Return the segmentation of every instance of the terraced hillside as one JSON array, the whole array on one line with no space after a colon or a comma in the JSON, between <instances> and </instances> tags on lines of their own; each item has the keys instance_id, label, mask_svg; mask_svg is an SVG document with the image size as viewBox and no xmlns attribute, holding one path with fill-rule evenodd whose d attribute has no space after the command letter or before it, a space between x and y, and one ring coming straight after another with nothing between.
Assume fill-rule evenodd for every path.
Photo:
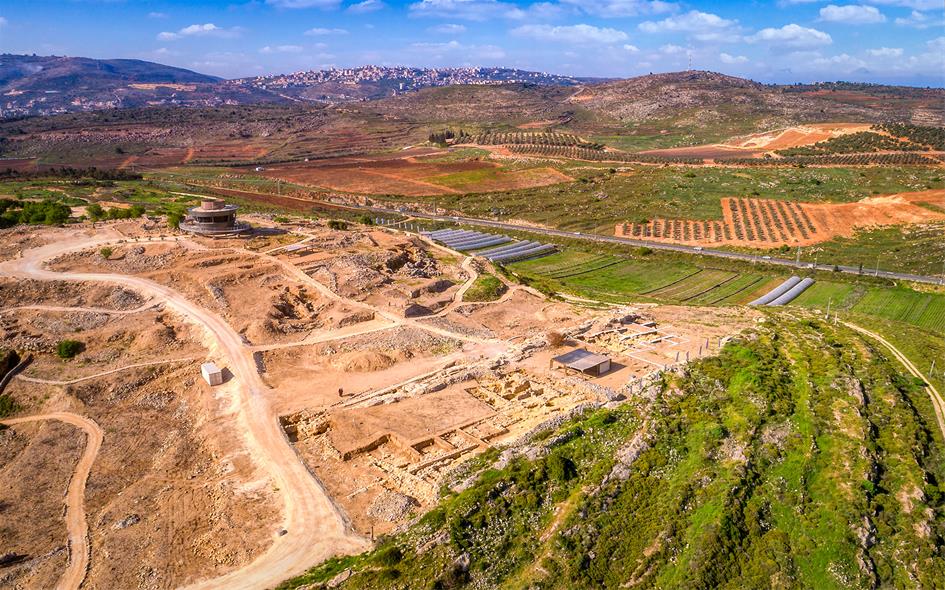
<instances>
[{"instance_id":1,"label":"terraced hillside","mask_svg":"<svg viewBox=\"0 0 945 590\"><path fill-rule=\"evenodd\" d=\"M282 588L344 579L343 588L665 588L933 588L944 578L942 495L935 482L943 481L945 449L927 393L878 347L845 327L781 317L727 344L718 357L695 362L684 374L671 374L618 408L589 410L571 421L539 431L522 445L483 456L468 472L457 473L441 504L407 531L387 538L375 552L326 562Z\"/></svg>"}]
</instances>

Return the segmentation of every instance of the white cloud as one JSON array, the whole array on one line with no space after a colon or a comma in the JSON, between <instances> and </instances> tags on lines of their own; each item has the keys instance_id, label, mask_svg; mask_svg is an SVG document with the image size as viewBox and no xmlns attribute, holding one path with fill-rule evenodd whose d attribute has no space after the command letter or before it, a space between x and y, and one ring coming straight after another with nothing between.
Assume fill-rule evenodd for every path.
<instances>
[{"instance_id":1,"label":"white cloud","mask_svg":"<svg viewBox=\"0 0 945 590\"><path fill-rule=\"evenodd\" d=\"M344 35L349 33L346 29L338 28L327 28L315 27L304 32L305 35L310 36Z\"/></svg>"},{"instance_id":2,"label":"white cloud","mask_svg":"<svg viewBox=\"0 0 945 590\"><path fill-rule=\"evenodd\" d=\"M880 48L872 49L868 49L867 52L870 55L876 57L901 57L903 54L903 48L896 48L882 47Z\"/></svg>"},{"instance_id":3,"label":"white cloud","mask_svg":"<svg viewBox=\"0 0 945 590\"><path fill-rule=\"evenodd\" d=\"M734 56L724 52L719 54L719 58L723 63L728 64L739 64L746 63L750 60L745 56L740 55L738 56Z\"/></svg>"},{"instance_id":4,"label":"white cloud","mask_svg":"<svg viewBox=\"0 0 945 590\"><path fill-rule=\"evenodd\" d=\"M563 26L539 25L526 25L515 28L510 32L514 35L546 41L550 41L581 44L594 43L611 44L627 40L628 36L622 31L610 28L601 28L585 24Z\"/></svg>"},{"instance_id":5,"label":"white cloud","mask_svg":"<svg viewBox=\"0 0 945 590\"><path fill-rule=\"evenodd\" d=\"M745 38L748 43L765 43L788 47L813 47L832 44L832 39L829 34L812 28L808 28L792 23L779 28L765 28Z\"/></svg>"},{"instance_id":6,"label":"white cloud","mask_svg":"<svg viewBox=\"0 0 945 590\"><path fill-rule=\"evenodd\" d=\"M943 7L941 0L865 0L867 3L884 6L890 6L908 8L916 10L941 10Z\"/></svg>"},{"instance_id":7,"label":"white cloud","mask_svg":"<svg viewBox=\"0 0 945 590\"><path fill-rule=\"evenodd\" d=\"M183 28L176 32L160 32L157 37L158 40L167 41L175 40L187 37L201 37L232 38L238 37L242 31L241 27L223 28L219 27L212 23L207 23L203 24L194 24Z\"/></svg>"},{"instance_id":8,"label":"white cloud","mask_svg":"<svg viewBox=\"0 0 945 590\"><path fill-rule=\"evenodd\" d=\"M8 20L5 17L1 16L0 17L0 27L3 27L7 25L8 24Z\"/></svg>"},{"instance_id":9,"label":"white cloud","mask_svg":"<svg viewBox=\"0 0 945 590\"><path fill-rule=\"evenodd\" d=\"M260 49L259 52L264 54L283 53L300 53L303 49L303 47L296 45L281 45L277 46L266 46Z\"/></svg>"},{"instance_id":10,"label":"white cloud","mask_svg":"<svg viewBox=\"0 0 945 590\"><path fill-rule=\"evenodd\" d=\"M169 16L165 13L161 12L149 12L147 16L152 19L164 19L168 17Z\"/></svg>"},{"instance_id":11,"label":"white cloud","mask_svg":"<svg viewBox=\"0 0 945 590\"><path fill-rule=\"evenodd\" d=\"M409 5L409 13L414 16L445 18L478 21L483 21L498 18L523 19L527 13L515 4L496 0L421 0Z\"/></svg>"},{"instance_id":12,"label":"white cloud","mask_svg":"<svg viewBox=\"0 0 945 590\"><path fill-rule=\"evenodd\" d=\"M429 32L443 34L459 34L466 31L466 27L460 24L455 24L448 23L434 26L427 29Z\"/></svg>"},{"instance_id":13,"label":"white cloud","mask_svg":"<svg viewBox=\"0 0 945 590\"><path fill-rule=\"evenodd\" d=\"M930 50L937 51L945 53L945 36L941 36L934 39L930 40L926 43Z\"/></svg>"},{"instance_id":14,"label":"white cloud","mask_svg":"<svg viewBox=\"0 0 945 590\"><path fill-rule=\"evenodd\" d=\"M876 7L863 5L847 5L843 6L829 5L819 9L820 20L827 22L832 22L846 24L872 24L885 22L886 18Z\"/></svg>"},{"instance_id":15,"label":"white cloud","mask_svg":"<svg viewBox=\"0 0 945 590\"><path fill-rule=\"evenodd\" d=\"M424 59L445 60L449 63L454 63L457 58L468 60L464 65L474 65L475 60L489 60L497 62L506 58L506 52L500 47L493 45L466 45L454 40L447 42L417 42L410 45L410 49L420 51Z\"/></svg>"},{"instance_id":16,"label":"white cloud","mask_svg":"<svg viewBox=\"0 0 945 590\"><path fill-rule=\"evenodd\" d=\"M849 73L867 66L866 62L845 53L829 57L819 57L812 60L808 63L808 67L812 70L816 71L823 70L828 70L832 72L836 72Z\"/></svg>"},{"instance_id":17,"label":"white cloud","mask_svg":"<svg viewBox=\"0 0 945 590\"><path fill-rule=\"evenodd\" d=\"M659 21L646 21L637 26L640 30L649 33L684 32L703 32L710 30L730 29L736 25L736 21L724 19L714 14L694 10L681 15L669 17Z\"/></svg>"},{"instance_id":18,"label":"white cloud","mask_svg":"<svg viewBox=\"0 0 945 590\"><path fill-rule=\"evenodd\" d=\"M658 48L660 52L666 55L678 55L685 52L685 48L678 45L672 44L666 44Z\"/></svg>"},{"instance_id":19,"label":"white cloud","mask_svg":"<svg viewBox=\"0 0 945 590\"><path fill-rule=\"evenodd\" d=\"M386 4L380 0L363 0L363 1L348 5L347 12L353 14L364 14L377 11L386 7Z\"/></svg>"},{"instance_id":20,"label":"white cloud","mask_svg":"<svg viewBox=\"0 0 945 590\"><path fill-rule=\"evenodd\" d=\"M639 52L639 48L634 45L630 44L623 44L623 49L631 53L635 53Z\"/></svg>"},{"instance_id":21,"label":"white cloud","mask_svg":"<svg viewBox=\"0 0 945 590\"><path fill-rule=\"evenodd\" d=\"M267 4L278 8L293 9L315 8L326 9L336 8L340 4L340 0L266 0Z\"/></svg>"},{"instance_id":22,"label":"white cloud","mask_svg":"<svg viewBox=\"0 0 945 590\"><path fill-rule=\"evenodd\" d=\"M676 11L678 7L677 3L658 0L560 0L565 4L575 7L588 14L605 18L615 18L630 17L649 14L659 14Z\"/></svg>"},{"instance_id":23,"label":"white cloud","mask_svg":"<svg viewBox=\"0 0 945 590\"><path fill-rule=\"evenodd\" d=\"M945 27L945 19L940 16L934 17L919 11L913 10L908 17L896 17L895 24L901 26L906 26L922 30L934 27Z\"/></svg>"}]
</instances>

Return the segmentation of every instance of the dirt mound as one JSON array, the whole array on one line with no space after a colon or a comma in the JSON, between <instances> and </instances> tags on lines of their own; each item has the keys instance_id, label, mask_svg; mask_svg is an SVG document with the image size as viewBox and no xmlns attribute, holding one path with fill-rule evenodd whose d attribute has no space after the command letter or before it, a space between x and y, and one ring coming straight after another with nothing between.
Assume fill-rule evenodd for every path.
<instances>
[{"instance_id":1,"label":"dirt mound","mask_svg":"<svg viewBox=\"0 0 945 590\"><path fill-rule=\"evenodd\" d=\"M340 354L332 361L332 365L340 370L351 372L368 372L386 369L392 366L397 362L395 358L387 354L375 351L367 351L361 352L353 352Z\"/></svg>"},{"instance_id":2,"label":"dirt mound","mask_svg":"<svg viewBox=\"0 0 945 590\"><path fill-rule=\"evenodd\" d=\"M829 139L852 133L869 130L870 124L848 123L836 123L834 124L820 124L790 127L769 132L760 133L734 138L727 141L723 145L737 148L774 150L785 149L810 145Z\"/></svg>"}]
</instances>

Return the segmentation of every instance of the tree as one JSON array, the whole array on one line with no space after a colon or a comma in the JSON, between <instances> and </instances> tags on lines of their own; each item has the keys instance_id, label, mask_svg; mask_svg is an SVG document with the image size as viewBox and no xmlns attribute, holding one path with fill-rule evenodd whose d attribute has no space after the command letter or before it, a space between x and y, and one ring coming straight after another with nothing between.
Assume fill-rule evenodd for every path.
<instances>
[{"instance_id":1,"label":"tree","mask_svg":"<svg viewBox=\"0 0 945 590\"><path fill-rule=\"evenodd\" d=\"M183 213L179 211L172 211L167 214L167 223L169 228L174 229L179 229L179 226L184 217Z\"/></svg>"},{"instance_id":2,"label":"tree","mask_svg":"<svg viewBox=\"0 0 945 590\"><path fill-rule=\"evenodd\" d=\"M59 342L57 346L57 353L60 358L65 359L72 359L84 349L84 345L80 341L66 339Z\"/></svg>"},{"instance_id":3,"label":"tree","mask_svg":"<svg viewBox=\"0 0 945 590\"><path fill-rule=\"evenodd\" d=\"M86 207L86 212L89 217L92 221L96 221L100 220L105 216L105 212L103 208L97 203L92 203Z\"/></svg>"}]
</instances>

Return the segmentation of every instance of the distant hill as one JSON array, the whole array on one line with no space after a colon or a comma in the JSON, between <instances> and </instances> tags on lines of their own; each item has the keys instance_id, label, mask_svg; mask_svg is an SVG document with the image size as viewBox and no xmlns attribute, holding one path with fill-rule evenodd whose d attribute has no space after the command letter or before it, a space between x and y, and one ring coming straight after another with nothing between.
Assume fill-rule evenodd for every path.
<instances>
[{"instance_id":1,"label":"distant hill","mask_svg":"<svg viewBox=\"0 0 945 590\"><path fill-rule=\"evenodd\" d=\"M316 70L235 80L229 83L269 90L299 99L334 102L375 99L405 94L426 88L461 85L481 85L490 86L521 83L543 86L570 86L601 81L593 78L579 78L517 69L485 67L459 68L436 68L388 67L368 65L354 68Z\"/></svg>"},{"instance_id":2,"label":"distant hill","mask_svg":"<svg viewBox=\"0 0 945 590\"><path fill-rule=\"evenodd\" d=\"M100 60L77 57L35 56L3 54L0 59L0 115L4 118L29 115L42 115L113 108L164 105L207 106L285 101L281 97L257 88L226 85L221 79L188 70L145 61L128 59Z\"/></svg>"}]
</instances>

